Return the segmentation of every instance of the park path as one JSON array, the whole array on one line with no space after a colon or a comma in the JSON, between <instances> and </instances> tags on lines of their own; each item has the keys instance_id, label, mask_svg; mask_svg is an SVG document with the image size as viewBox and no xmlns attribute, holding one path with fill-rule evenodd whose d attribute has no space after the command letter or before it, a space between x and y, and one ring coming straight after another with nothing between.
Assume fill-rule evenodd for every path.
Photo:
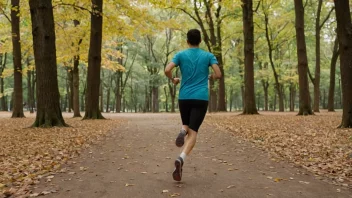
<instances>
[{"instance_id":1,"label":"park path","mask_svg":"<svg viewBox=\"0 0 352 198\"><path fill-rule=\"evenodd\" d=\"M53 190L58 192L44 196L49 198L53 197L68 198L85 198L166 197L190 197L209 198L213 197L252 198L270 197L281 198L298 198L302 197L313 198L347 198L352 197L352 191L319 180L304 170L285 162L276 162L271 159L268 153L257 148L252 144L233 136L228 132L214 128L207 122L203 124L199 132L198 141L193 153L185 160L182 183L173 181L171 174L174 168L174 160L181 151L175 146L174 141L180 127L180 120L178 114L127 114L113 115L107 114L106 116L115 119L121 119L125 120L121 126L112 131L108 137L103 142L88 149L78 158L74 164L67 166L68 172L55 175L51 182L42 182L35 188L34 192L49 191Z\"/></svg>"}]
</instances>

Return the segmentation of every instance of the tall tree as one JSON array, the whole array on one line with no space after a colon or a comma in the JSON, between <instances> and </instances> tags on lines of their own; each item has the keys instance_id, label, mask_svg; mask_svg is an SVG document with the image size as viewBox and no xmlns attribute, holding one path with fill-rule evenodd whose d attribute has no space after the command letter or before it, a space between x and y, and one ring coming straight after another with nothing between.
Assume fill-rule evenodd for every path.
<instances>
[{"instance_id":1,"label":"tall tree","mask_svg":"<svg viewBox=\"0 0 352 198\"><path fill-rule=\"evenodd\" d=\"M20 118L25 117L23 111L23 98L22 77L21 49L20 36L20 17L19 13L20 9L19 4L20 0L11 0L11 7L12 5L11 13L11 17L12 37L13 51L14 73L14 105L13 109L12 118Z\"/></svg>"},{"instance_id":2,"label":"tall tree","mask_svg":"<svg viewBox=\"0 0 352 198\"><path fill-rule=\"evenodd\" d=\"M78 42L72 44L74 45L76 49L76 53L73 58L73 68L72 72L73 80L73 88L72 92L73 96L73 107L74 113L73 117L81 117L80 111L79 92L79 82L80 78L79 77L79 73L80 51L80 46L83 40L81 37ZM80 21L78 20L73 20L74 25L77 29L77 27L80 23Z\"/></svg>"},{"instance_id":3,"label":"tall tree","mask_svg":"<svg viewBox=\"0 0 352 198\"><path fill-rule=\"evenodd\" d=\"M314 81L314 101L313 106L314 112L319 112L320 94L320 83L321 57L321 52L320 54L321 47L320 40L321 34L321 30L326 22L329 18L334 8L331 9L329 13L323 21L321 24L321 14L322 10L323 0L318 0L318 6L316 18L315 28L316 48L315 47L316 53L316 64Z\"/></svg>"},{"instance_id":4,"label":"tall tree","mask_svg":"<svg viewBox=\"0 0 352 198\"><path fill-rule=\"evenodd\" d=\"M101 64L102 56L101 58L102 42L103 10L103 0L92 0L91 23L91 30L89 51L88 60L87 88L86 97L86 103L85 114L84 119L104 119L101 113L99 106L99 94L100 82Z\"/></svg>"},{"instance_id":5,"label":"tall tree","mask_svg":"<svg viewBox=\"0 0 352 198\"><path fill-rule=\"evenodd\" d=\"M339 41L340 53L340 67L342 84L343 102L343 114L342 121L340 127L343 128L352 128L352 31L351 33L352 27L350 9L349 1L334 0L337 23L337 36Z\"/></svg>"},{"instance_id":6,"label":"tall tree","mask_svg":"<svg viewBox=\"0 0 352 198\"><path fill-rule=\"evenodd\" d=\"M280 75L278 71L277 65L275 63L274 57L274 53L272 52L279 51L279 46L281 42L275 40L288 24L287 22L283 25L278 28L280 29L275 30L271 30L270 26L269 25L269 12L271 8L272 4L266 5L263 1L262 6L262 8L264 16L265 32L265 37L268 44L268 55L270 64L274 75L275 83L275 87L279 97L279 111L282 112L284 111L284 101L283 84L280 80ZM276 100L276 96L275 94L275 98Z\"/></svg>"},{"instance_id":7,"label":"tall tree","mask_svg":"<svg viewBox=\"0 0 352 198\"><path fill-rule=\"evenodd\" d=\"M29 0L30 9L32 25L33 45L36 69L37 87L37 115L33 127L67 126L62 116L60 105L60 96L58 88L57 69L56 54L55 33L53 11L52 0Z\"/></svg>"},{"instance_id":8,"label":"tall tree","mask_svg":"<svg viewBox=\"0 0 352 198\"><path fill-rule=\"evenodd\" d=\"M299 83L299 111L298 115L312 115L313 113L311 108L310 99L309 87L308 76L308 64L306 47L304 27L304 9L302 0L294 0L295 10L295 15L296 19L295 26L296 31L297 53L298 61Z\"/></svg>"},{"instance_id":9,"label":"tall tree","mask_svg":"<svg viewBox=\"0 0 352 198\"><path fill-rule=\"evenodd\" d=\"M243 114L258 114L255 101L254 80L254 36L253 13L253 0L242 0L243 20L244 47L245 61L245 88L245 98Z\"/></svg>"},{"instance_id":10,"label":"tall tree","mask_svg":"<svg viewBox=\"0 0 352 198\"><path fill-rule=\"evenodd\" d=\"M339 54L338 38L336 36L333 49L333 54L331 59L330 70L330 83L329 87L328 104L328 111L332 112L335 111L334 104L335 92L336 76L335 78L336 72L336 65L338 60Z\"/></svg>"}]
</instances>

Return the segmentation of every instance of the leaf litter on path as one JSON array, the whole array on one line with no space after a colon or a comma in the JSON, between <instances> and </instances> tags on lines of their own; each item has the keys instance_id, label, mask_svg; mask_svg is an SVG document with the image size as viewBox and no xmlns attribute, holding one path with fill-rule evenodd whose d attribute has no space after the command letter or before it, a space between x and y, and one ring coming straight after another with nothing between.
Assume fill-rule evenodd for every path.
<instances>
[{"instance_id":1,"label":"leaf litter on path","mask_svg":"<svg viewBox=\"0 0 352 198\"><path fill-rule=\"evenodd\" d=\"M38 183L43 176L49 181L55 177L51 173L60 172L62 165L66 163L74 163L70 160L80 155L82 149L86 148L90 145L102 140L110 130L121 124L121 120L89 120L85 121L75 118L66 118L65 120L71 127L61 128L57 127L42 129L44 128L27 128L34 122L33 118L16 119L4 118L0 118L0 125L2 128L0 132L0 155L2 159L0 161L0 194L7 193L16 196L20 196L27 193L29 197L29 191L24 189L35 183Z\"/></svg>"},{"instance_id":2,"label":"leaf litter on path","mask_svg":"<svg viewBox=\"0 0 352 198\"><path fill-rule=\"evenodd\" d=\"M352 160L350 156L352 156L352 141L351 137L352 129L336 129L341 121L341 113L321 113L315 116L297 116L291 113L261 113L265 115L244 116L224 114L209 114L206 119L208 123L215 126L220 129L227 130L233 133L233 135L243 138L270 152L274 156L275 162L279 159L285 159L294 163L308 170L316 175L329 177L336 183L352 186Z\"/></svg>"}]
</instances>

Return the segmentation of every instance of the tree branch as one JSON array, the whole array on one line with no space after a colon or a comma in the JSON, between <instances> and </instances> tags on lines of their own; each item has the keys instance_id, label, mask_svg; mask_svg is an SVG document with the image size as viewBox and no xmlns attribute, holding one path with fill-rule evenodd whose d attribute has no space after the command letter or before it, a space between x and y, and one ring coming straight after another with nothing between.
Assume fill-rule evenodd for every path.
<instances>
[{"instance_id":1,"label":"tree branch","mask_svg":"<svg viewBox=\"0 0 352 198\"><path fill-rule=\"evenodd\" d=\"M311 81L314 86L315 86L315 80L312 75L308 66L308 74Z\"/></svg>"},{"instance_id":2,"label":"tree branch","mask_svg":"<svg viewBox=\"0 0 352 198\"><path fill-rule=\"evenodd\" d=\"M88 11L91 15L92 13L92 11L86 8L79 6L78 6L74 4L62 3L61 3L54 5L53 8L57 6L68 6L78 9L85 11Z\"/></svg>"},{"instance_id":3,"label":"tree branch","mask_svg":"<svg viewBox=\"0 0 352 198\"><path fill-rule=\"evenodd\" d=\"M259 0L255 10L253 11L256 12L257 12L260 6L261 0L260 1Z\"/></svg>"},{"instance_id":4,"label":"tree branch","mask_svg":"<svg viewBox=\"0 0 352 198\"><path fill-rule=\"evenodd\" d=\"M4 14L5 18L9 21L10 24L11 22L11 20L7 14L6 16L6 13L4 9L3 10L2 6L0 6L0 10L3 16Z\"/></svg>"},{"instance_id":5,"label":"tree branch","mask_svg":"<svg viewBox=\"0 0 352 198\"><path fill-rule=\"evenodd\" d=\"M322 23L319 27L319 29L323 29L322 28L327 21L330 17L332 13L335 8L336 7L332 7L328 14Z\"/></svg>"},{"instance_id":6,"label":"tree branch","mask_svg":"<svg viewBox=\"0 0 352 198\"><path fill-rule=\"evenodd\" d=\"M196 23L200 25L200 23L197 19L196 17L195 17L183 8L175 8L179 10L180 10L186 14L193 19Z\"/></svg>"}]
</instances>

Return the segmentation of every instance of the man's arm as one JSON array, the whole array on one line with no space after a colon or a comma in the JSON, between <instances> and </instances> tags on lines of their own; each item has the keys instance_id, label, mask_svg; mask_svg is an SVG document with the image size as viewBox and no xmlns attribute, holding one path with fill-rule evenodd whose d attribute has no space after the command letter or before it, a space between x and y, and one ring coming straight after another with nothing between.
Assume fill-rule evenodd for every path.
<instances>
[{"instance_id":1,"label":"man's arm","mask_svg":"<svg viewBox=\"0 0 352 198\"><path fill-rule=\"evenodd\" d=\"M173 78L172 75L172 70L176 65L175 63L171 62L165 67L165 75L171 80L173 84L177 85L180 81L180 79L178 78Z\"/></svg>"},{"instance_id":2,"label":"man's arm","mask_svg":"<svg viewBox=\"0 0 352 198\"><path fill-rule=\"evenodd\" d=\"M211 75L211 79L219 79L223 76L222 75L221 71L218 65L216 64L212 64L212 66L211 66L213 70L214 73Z\"/></svg>"},{"instance_id":3,"label":"man's arm","mask_svg":"<svg viewBox=\"0 0 352 198\"><path fill-rule=\"evenodd\" d=\"M177 65L175 63L171 62L165 67L165 75L171 80L173 80L172 73L172 69Z\"/></svg>"}]
</instances>

